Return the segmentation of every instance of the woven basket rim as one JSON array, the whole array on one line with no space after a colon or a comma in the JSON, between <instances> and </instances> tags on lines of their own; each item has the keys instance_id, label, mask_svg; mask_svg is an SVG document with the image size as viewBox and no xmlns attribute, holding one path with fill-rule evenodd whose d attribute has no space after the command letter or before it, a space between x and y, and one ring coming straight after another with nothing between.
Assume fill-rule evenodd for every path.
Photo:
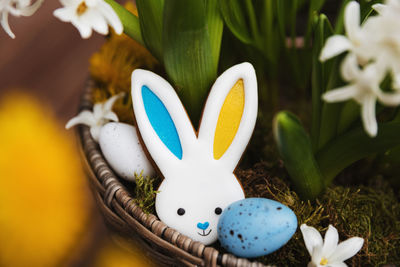
<instances>
[{"instance_id":1,"label":"woven basket rim","mask_svg":"<svg viewBox=\"0 0 400 267\"><path fill-rule=\"evenodd\" d=\"M169 227L159 220L156 215L144 213L140 207L135 204L131 195L120 181L118 176L114 172L104 158L97 143L91 136L89 127L85 126L81 126L77 129L80 146L81 154L85 164L87 173L94 192L95 197L106 220L123 232L129 232L134 234L143 241L146 250L161 262L170 266L174 263L179 265L194 266L248 266L257 267L266 266L258 262L252 262L244 258L238 258L232 254L222 253L214 248L193 240L188 237ZM79 111L85 110L92 110L93 105L92 100L92 92L94 85L93 79L88 79L86 88L80 102Z\"/></svg>"}]
</instances>

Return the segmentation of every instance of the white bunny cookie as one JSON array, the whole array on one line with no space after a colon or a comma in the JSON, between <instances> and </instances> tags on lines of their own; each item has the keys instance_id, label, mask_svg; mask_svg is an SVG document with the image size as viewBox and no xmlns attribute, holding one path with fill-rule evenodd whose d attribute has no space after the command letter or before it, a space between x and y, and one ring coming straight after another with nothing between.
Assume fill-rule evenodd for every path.
<instances>
[{"instance_id":1,"label":"white bunny cookie","mask_svg":"<svg viewBox=\"0 0 400 267\"><path fill-rule=\"evenodd\" d=\"M244 193L242 187L233 173L248 143L254 129L257 115L258 102L256 77L254 69L250 63L243 63L234 66L227 70L217 79L211 90L205 106L198 135L196 133L179 98L170 84L161 77L149 71L141 70L135 70L132 74L132 97L137 126L147 150L164 178L156 198L156 210L160 219L170 227L195 240L207 245L217 240L217 225L219 217L223 209L233 202L244 198Z\"/></svg>"}]
</instances>

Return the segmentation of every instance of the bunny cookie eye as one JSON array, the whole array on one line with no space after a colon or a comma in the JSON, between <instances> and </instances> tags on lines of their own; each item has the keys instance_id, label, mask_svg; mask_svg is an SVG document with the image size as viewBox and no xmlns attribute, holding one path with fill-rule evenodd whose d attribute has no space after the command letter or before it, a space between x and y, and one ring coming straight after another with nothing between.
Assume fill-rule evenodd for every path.
<instances>
[{"instance_id":1,"label":"bunny cookie eye","mask_svg":"<svg viewBox=\"0 0 400 267\"><path fill-rule=\"evenodd\" d=\"M222 213L222 209L219 207L218 206L215 210L215 214L218 215L220 215Z\"/></svg>"},{"instance_id":2,"label":"bunny cookie eye","mask_svg":"<svg viewBox=\"0 0 400 267\"><path fill-rule=\"evenodd\" d=\"M185 209L181 208L180 207L177 211L177 213L180 217L181 216L185 214Z\"/></svg>"}]
</instances>

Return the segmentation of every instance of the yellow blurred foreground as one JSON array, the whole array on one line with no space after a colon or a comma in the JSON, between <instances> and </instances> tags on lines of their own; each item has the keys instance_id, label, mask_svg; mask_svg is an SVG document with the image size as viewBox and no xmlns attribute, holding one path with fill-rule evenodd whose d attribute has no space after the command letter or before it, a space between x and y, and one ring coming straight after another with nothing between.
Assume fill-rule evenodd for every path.
<instances>
[{"instance_id":1,"label":"yellow blurred foreground","mask_svg":"<svg viewBox=\"0 0 400 267\"><path fill-rule=\"evenodd\" d=\"M109 266L148 266L145 260L137 253L123 249L103 238L101 242L87 241L99 235L94 234L92 203L76 149L76 144L70 133L65 132L63 125L57 122L50 109L44 108L38 101L31 97L23 94L14 93L3 97L0 103L0 259L0 266L14 267L23 266L68 266L73 255L84 260L77 260L83 265L104 267ZM88 244L94 248L81 248L83 244ZM89 256L86 251L91 251L90 259L84 259Z\"/></svg>"}]
</instances>

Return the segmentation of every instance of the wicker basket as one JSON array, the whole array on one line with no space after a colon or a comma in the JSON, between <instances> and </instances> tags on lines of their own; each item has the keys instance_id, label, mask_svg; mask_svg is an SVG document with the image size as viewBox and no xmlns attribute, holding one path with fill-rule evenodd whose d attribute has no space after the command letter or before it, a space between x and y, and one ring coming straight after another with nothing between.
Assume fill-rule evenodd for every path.
<instances>
[{"instance_id":1,"label":"wicker basket","mask_svg":"<svg viewBox=\"0 0 400 267\"><path fill-rule=\"evenodd\" d=\"M92 138L88 126L79 126L78 131L81 147L82 157L85 163L88 176L97 202L108 226L114 231L126 237L130 238L144 250L151 259L162 266L229 266L233 267L244 266L249 266L256 267L265 265L257 262L252 262L243 258L238 258L230 254L222 253L212 247L206 246L199 242L194 241L173 229L168 227L153 214L146 214L133 202L133 197L109 166L102 154L97 143ZM92 109L91 93L93 86L93 82L89 81L85 92L82 98L79 110Z\"/></svg>"}]
</instances>

